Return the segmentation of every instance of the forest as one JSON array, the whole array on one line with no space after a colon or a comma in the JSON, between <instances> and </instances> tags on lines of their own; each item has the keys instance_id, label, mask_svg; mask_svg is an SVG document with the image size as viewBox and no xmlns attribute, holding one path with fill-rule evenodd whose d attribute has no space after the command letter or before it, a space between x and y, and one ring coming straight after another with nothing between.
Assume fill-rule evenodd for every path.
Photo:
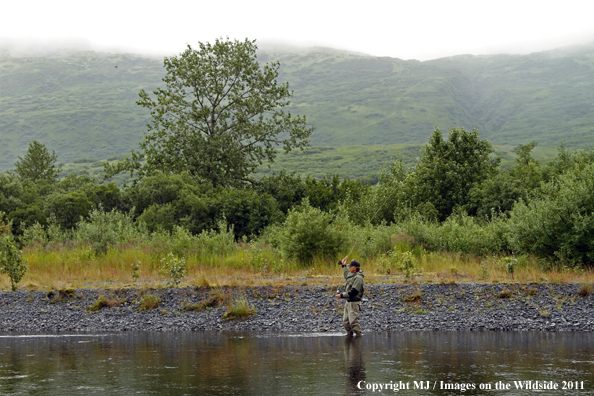
<instances>
[{"instance_id":1,"label":"forest","mask_svg":"<svg viewBox=\"0 0 594 396\"><path fill-rule=\"evenodd\" d=\"M402 155L391 158L376 177L359 180L331 173L317 178L283 170L256 177L261 166L274 163L279 151L298 155L308 148L315 129L302 114L290 114L292 93L287 82L278 82L281 62L259 63L255 41L218 39L164 59L163 85L150 93L141 88L136 104L148 110L151 118L137 147L117 161L104 161L102 176L80 172L63 175L58 155L36 139L30 139L26 153L15 161L14 168L0 173L0 273L7 274L13 291L21 281L31 289L158 283L211 285L307 283L325 282L335 269L338 258L358 258L367 270L369 281L398 282L517 281L526 282L590 280L594 259L594 153L592 148L570 149L561 144L555 157L541 162L532 155L538 142L519 144L515 149L515 164L504 166L492 143L480 135L478 128L451 127L445 135L438 127L430 133L415 162L405 166ZM114 177L129 172L126 182ZM355 156L350 161L355 168L359 160Z\"/></svg>"},{"instance_id":2,"label":"forest","mask_svg":"<svg viewBox=\"0 0 594 396\"><path fill-rule=\"evenodd\" d=\"M530 269L528 280L543 281L547 271L590 273L594 258L594 150L570 150L560 144L557 156L543 164L531 157L536 142L516 147L516 164L511 170L502 170L489 142L481 138L478 131L452 128L446 136L438 129L433 130L416 165L406 171L399 157L386 164L376 185L331 175L318 179L281 171L241 186L218 186L198 181L185 172L167 174L159 170L130 185L121 187L83 174L59 178L58 157L38 141L31 141L27 154L16 162L14 169L0 174L0 224L4 240L3 271L7 273L8 245L28 262L30 287L45 287L62 282L124 282L159 279L177 283L186 278L207 284L255 282L253 274L286 279L291 273L306 276L331 272L336 259L347 256L361 260L376 275L398 274L407 280L424 273L451 280L464 274L474 279L503 280Z\"/></svg>"}]
</instances>

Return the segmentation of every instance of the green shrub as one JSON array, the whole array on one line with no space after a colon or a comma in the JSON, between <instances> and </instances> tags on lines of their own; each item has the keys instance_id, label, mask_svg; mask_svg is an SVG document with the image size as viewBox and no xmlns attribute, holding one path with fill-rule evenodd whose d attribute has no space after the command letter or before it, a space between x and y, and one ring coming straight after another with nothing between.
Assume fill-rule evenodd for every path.
<instances>
[{"instance_id":1,"label":"green shrub","mask_svg":"<svg viewBox=\"0 0 594 396\"><path fill-rule=\"evenodd\" d=\"M319 209L312 207L306 198L301 205L295 208L290 210L286 220L280 230L279 240L281 249L289 258L294 258L302 262L309 262L316 256L321 256L336 257L345 240L342 231L346 227L334 221L334 216Z\"/></svg>"},{"instance_id":2,"label":"green shrub","mask_svg":"<svg viewBox=\"0 0 594 396\"><path fill-rule=\"evenodd\" d=\"M429 222L419 217L414 216L400 224L407 235L414 237L416 241L435 249L454 252L471 253L483 256L490 254L504 253L509 251L507 222L505 218L496 216L490 221L482 221L469 216L462 212L452 214L442 223Z\"/></svg>"},{"instance_id":3,"label":"green shrub","mask_svg":"<svg viewBox=\"0 0 594 396\"><path fill-rule=\"evenodd\" d=\"M36 222L34 224L24 230L21 240L24 245L31 246L45 246L48 242L48 237L47 233L44 228L40 223Z\"/></svg>"},{"instance_id":4,"label":"green shrub","mask_svg":"<svg viewBox=\"0 0 594 396\"><path fill-rule=\"evenodd\" d=\"M198 238L192 235L188 230L183 227L179 226L175 226L173 231L170 237L170 243L172 251L175 255L182 257L186 255L189 251L196 248L198 244Z\"/></svg>"},{"instance_id":5,"label":"green shrub","mask_svg":"<svg viewBox=\"0 0 594 396\"><path fill-rule=\"evenodd\" d=\"M0 211L0 236L7 235L11 235L12 233L12 224L9 220L7 223L4 219L5 212Z\"/></svg>"},{"instance_id":6,"label":"green shrub","mask_svg":"<svg viewBox=\"0 0 594 396\"><path fill-rule=\"evenodd\" d=\"M348 245L354 245L359 247L361 257L366 258L375 257L384 254L391 249L392 237L397 228L394 226L389 226L383 225L373 226L369 223L364 227L352 226L348 227L348 230L343 233L348 236Z\"/></svg>"},{"instance_id":7,"label":"green shrub","mask_svg":"<svg viewBox=\"0 0 594 396\"><path fill-rule=\"evenodd\" d=\"M389 161L381 172L378 184L372 188L363 186L354 189L350 189L346 192L346 196L339 210L347 214L348 218L354 223L362 226L368 222L375 225L387 222L393 222L395 218L395 213L402 207L404 182L406 177L406 173L402 162L402 158L398 157Z\"/></svg>"},{"instance_id":8,"label":"green shrub","mask_svg":"<svg viewBox=\"0 0 594 396\"><path fill-rule=\"evenodd\" d=\"M533 254L551 260L558 260L576 265L583 264L594 265L594 164L590 164L582 169L578 168L572 169L561 176L559 180L555 179L543 186L541 196L526 202L522 201L516 204L511 212L509 221L510 243L516 251L529 254Z\"/></svg>"},{"instance_id":9,"label":"green shrub","mask_svg":"<svg viewBox=\"0 0 594 396\"><path fill-rule=\"evenodd\" d=\"M49 214L55 216L56 223L63 229L72 229L75 225L75 224L88 215L92 208L92 203L84 192L76 191L68 193L54 193L47 198L46 209Z\"/></svg>"},{"instance_id":10,"label":"green shrub","mask_svg":"<svg viewBox=\"0 0 594 396\"><path fill-rule=\"evenodd\" d=\"M186 262L184 258L180 258L172 253L168 253L167 257L161 259L161 268L160 272L169 276L168 283L173 286L177 287L185 277L187 273L187 269Z\"/></svg>"},{"instance_id":11,"label":"green shrub","mask_svg":"<svg viewBox=\"0 0 594 396\"><path fill-rule=\"evenodd\" d=\"M77 242L83 244L90 244L96 253L105 253L110 246L125 244L137 240L148 238L148 231L142 221L134 222L132 214L125 214L115 210L108 212L104 212L101 208L92 210L88 219L81 220L77 225L74 235Z\"/></svg>"},{"instance_id":12,"label":"green shrub","mask_svg":"<svg viewBox=\"0 0 594 396\"><path fill-rule=\"evenodd\" d=\"M206 230L201 232L197 237L197 241L198 245L202 251L212 254L219 254L224 256L236 250L237 248L234 237L233 226L229 226L225 220L220 220L218 223L218 230Z\"/></svg>"},{"instance_id":13,"label":"green shrub","mask_svg":"<svg viewBox=\"0 0 594 396\"><path fill-rule=\"evenodd\" d=\"M10 276L12 292L16 290L16 286L24 276L28 268L25 261L22 260L22 251L17 248L12 236L8 235L0 236L0 273Z\"/></svg>"},{"instance_id":14,"label":"green shrub","mask_svg":"<svg viewBox=\"0 0 594 396\"><path fill-rule=\"evenodd\" d=\"M171 203L167 203L162 205L154 204L144 210L142 214L138 218L138 220L144 222L150 232L161 231L172 231L176 223L177 223L175 209Z\"/></svg>"}]
</instances>

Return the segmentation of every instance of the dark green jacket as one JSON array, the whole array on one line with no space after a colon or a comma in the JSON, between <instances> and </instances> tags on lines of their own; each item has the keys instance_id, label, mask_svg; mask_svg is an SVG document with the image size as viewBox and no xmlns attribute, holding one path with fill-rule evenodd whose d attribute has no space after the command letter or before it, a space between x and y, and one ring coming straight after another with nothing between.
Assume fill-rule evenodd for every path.
<instances>
[{"instance_id":1,"label":"dark green jacket","mask_svg":"<svg viewBox=\"0 0 594 396\"><path fill-rule=\"evenodd\" d=\"M345 292L341 292L341 297L345 298L349 301L361 301L364 291L364 275L362 271L360 271L353 273L349 272L348 266L344 266L343 269L344 276L346 280L345 288Z\"/></svg>"}]
</instances>

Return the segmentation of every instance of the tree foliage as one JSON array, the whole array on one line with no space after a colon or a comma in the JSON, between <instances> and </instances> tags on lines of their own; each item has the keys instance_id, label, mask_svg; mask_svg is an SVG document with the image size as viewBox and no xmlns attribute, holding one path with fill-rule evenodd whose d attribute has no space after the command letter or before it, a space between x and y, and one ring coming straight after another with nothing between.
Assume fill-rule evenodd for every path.
<instances>
[{"instance_id":1,"label":"tree foliage","mask_svg":"<svg viewBox=\"0 0 594 396\"><path fill-rule=\"evenodd\" d=\"M24 276L28 268L26 261L22 259L22 251L18 249L13 237L5 234L6 235L0 236L0 273L10 276L12 292L16 290L16 286Z\"/></svg>"},{"instance_id":2,"label":"tree foliage","mask_svg":"<svg viewBox=\"0 0 594 396\"><path fill-rule=\"evenodd\" d=\"M256 58L256 41L244 41L216 39L215 43L199 43L199 50L194 49L190 46L178 56L165 58L164 63L167 75L162 79L167 87L154 90L155 99L141 89L138 104L150 110L152 121L140 145L141 152L132 151L132 156L125 161L113 167L106 164L106 174L110 176L123 170L136 171L141 178L156 170L166 173L180 173L186 170L192 177L218 185L232 186L245 183L253 172L266 161L274 161L277 148L282 146L286 152L307 146L313 129L306 126L305 116L294 116L282 109L290 104L291 92L287 83L281 84L277 82L279 63L260 65Z\"/></svg>"},{"instance_id":3,"label":"tree foliage","mask_svg":"<svg viewBox=\"0 0 594 396\"><path fill-rule=\"evenodd\" d=\"M454 208L463 206L469 202L469 192L474 184L483 180L494 174L499 163L499 159L490 159L489 155L493 152L493 147L489 141L481 139L477 129L468 131L463 128L451 128L446 141L437 127L430 137L428 144L424 147L422 157L414 169L407 177L406 183L407 187L406 192L411 206L415 208L426 203L431 203L437 212L440 220L444 220L453 212Z\"/></svg>"},{"instance_id":4,"label":"tree foliage","mask_svg":"<svg viewBox=\"0 0 594 396\"><path fill-rule=\"evenodd\" d=\"M317 208L311 206L307 197L302 204L289 211L289 213L284 223L280 229L278 237L283 250L288 257L294 258L304 263L311 261L315 256L326 257L335 257L345 240L340 225L335 222L334 216Z\"/></svg>"},{"instance_id":5,"label":"tree foliage","mask_svg":"<svg viewBox=\"0 0 594 396\"><path fill-rule=\"evenodd\" d=\"M577 165L563 174L561 178L553 180L543 185L541 195L527 202L521 201L515 205L510 215L510 237L512 246L517 250L524 253L534 254L554 260L560 260L574 264L586 263L590 264L594 263L594 164L591 163L583 168Z\"/></svg>"},{"instance_id":6,"label":"tree foliage","mask_svg":"<svg viewBox=\"0 0 594 396\"><path fill-rule=\"evenodd\" d=\"M19 156L17 161L15 164L16 172L22 180L30 180L36 183L43 181L52 183L56 181L58 176L61 171L61 167L56 165L57 160L57 156L53 150L51 154L46 146L36 140L31 140L27 151L23 159Z\"/></svg>"}]
</instances>

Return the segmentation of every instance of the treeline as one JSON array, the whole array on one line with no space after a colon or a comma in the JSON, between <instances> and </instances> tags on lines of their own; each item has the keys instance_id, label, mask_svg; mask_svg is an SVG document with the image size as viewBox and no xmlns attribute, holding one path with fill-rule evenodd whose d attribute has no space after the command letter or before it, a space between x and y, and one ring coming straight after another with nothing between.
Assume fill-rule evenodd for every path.
<instances>
[{"instance_id":1,"label":"treeline","mask_svg":"<svg viewBox=\"0 0 594 396\"><path fill-rule=\"evenodd\" d=\"M295 261L307 262L316 256L333 256L354 245L361 255L378 256L389 250L392 236L399 234L428 249L438 249L484 255L530 254L540 257L544 262L591 266L594 262L594 152L590 150L570 151L561 144L557 157L545 164L537 162L530 154L536 143L518 146L516 166L510 171L501 170L490 143L481 139L477 131L453 128L445 138L438 128L432 134L415 166L407 171L398 158L390 162L375 186L334 176L317 179L282 172L239 187L214 186L183 173L173 174L155 172L123 188L83 175L70 175L60 180L56 156L38 142L32 141L26 155L15 163L15 169L0 174L0 210L5 234L11 233L22 245L51 246L56 243L88 244L97 253L142 239L171 237L204 244L204 248L239 242L262 241Z\"/></svg>"}]
</instances>

